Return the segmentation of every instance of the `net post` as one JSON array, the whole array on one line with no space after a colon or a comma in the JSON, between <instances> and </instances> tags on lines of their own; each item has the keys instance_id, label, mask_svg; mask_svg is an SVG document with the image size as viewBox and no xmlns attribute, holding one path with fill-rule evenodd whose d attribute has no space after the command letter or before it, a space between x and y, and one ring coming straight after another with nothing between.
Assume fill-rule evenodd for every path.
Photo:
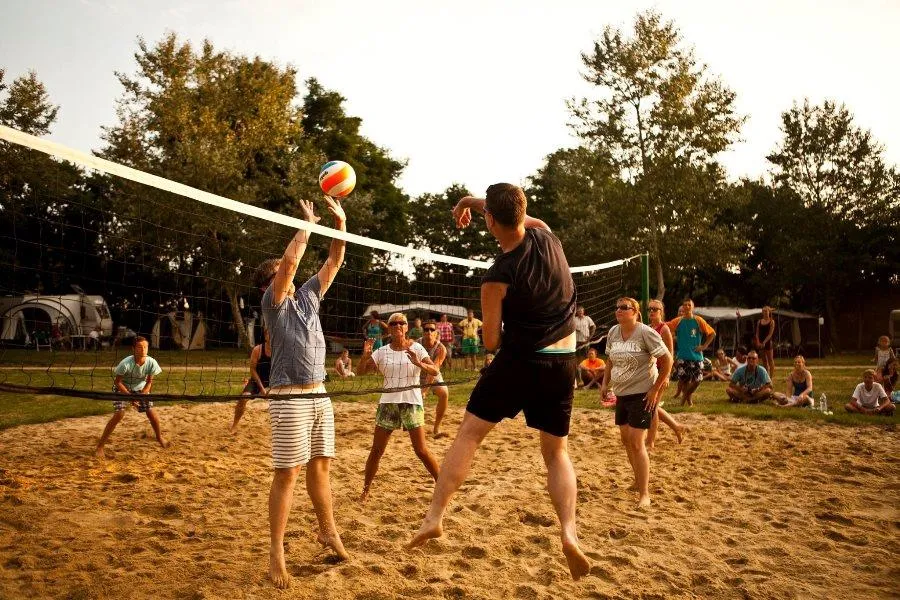
<instances>
[{"instance_id":1,"label":"net post","mask_svg":"<svg viewBox=\"0 0 900 600\"><path fill-rule=\"evenodd\" d=\"M645 323L649 323L648 305L650 300L649 285L649 253L644 252L641 256L641 308L643 320Z\"/></svg>"}]
</instances>

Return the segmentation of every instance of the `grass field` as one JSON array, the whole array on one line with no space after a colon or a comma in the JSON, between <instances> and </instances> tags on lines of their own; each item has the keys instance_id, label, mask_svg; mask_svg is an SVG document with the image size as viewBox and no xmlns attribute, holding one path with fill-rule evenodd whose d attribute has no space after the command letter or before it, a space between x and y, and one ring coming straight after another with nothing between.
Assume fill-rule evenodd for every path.
<instances>
[{"instance_id":1,"label":"grass field","mask_svg":"<svg viewBox=\"0 0 900 600\"><path fill-rule=\"evenodd\" d=\"M666 393L666 409L673 414L689 411L707 414L728 414L755 419L793 419L855 425L871 424L893 426L894 420L880 417L846 414L842 407L861 378L861 368L872 359L866 354L850 354L822 359L810 359L809 365L813 374L816 396L826 392L833 415L828 416L806 409L780 409L767 405L757 406L735 405L727 402L724 392L725 383L703 382L695 395L695 408L682 408L673 400L674 384ZM108 392L111 388L111 370L128 352L123 349L98 352L59 352L5 351L0 357L0 382L41 387L62 387ZM246 353L235 350L218 350L205 352L155 351L153 355L165 369L155 380L154 391L158 393L201 395L236 395L242 389L247 372ZM0 429L31 423L41 423L66 418L108 413L112 411L110 401L76 398L54 395L39 395L0 392ZM356 390L378 388L381 384L380 376L371 375L353 380L333 381L327 385L335 400L358 402L377 402L379 394L350 395ZM451 405L464 406L475 381L469 381L451 387ZM575 398L575 406L600 410L596 391L577 390ZM778 359L776 381L781 382L790 368L790 359ZM472 379L473 373L455 370L444 373L448 381ZM775 389L781 391L783 384L779 382ZM157 402L162 407L169 402Z\"/></svg>"}]
</instances>

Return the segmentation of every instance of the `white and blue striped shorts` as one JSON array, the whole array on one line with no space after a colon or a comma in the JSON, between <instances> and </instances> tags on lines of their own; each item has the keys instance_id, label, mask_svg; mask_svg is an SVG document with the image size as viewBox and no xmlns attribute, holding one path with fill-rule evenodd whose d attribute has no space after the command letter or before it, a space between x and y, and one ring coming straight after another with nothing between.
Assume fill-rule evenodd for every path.
<instances>
[{"instance_id":1,"label":"white and blue striped shorts","mask_svg":"<svg viewBox=\"0 0 900 600\"><path fill-rule=\"evenodd\" d=\"M291 468L305 464L315 457L335 457L335 437L333 409L330 398L298 398L274 395L269 397L269 407L272 435L272 446L273 468ZM324 385L320 387L313 392L325 392Z\"/></svg>"}]
</instances>

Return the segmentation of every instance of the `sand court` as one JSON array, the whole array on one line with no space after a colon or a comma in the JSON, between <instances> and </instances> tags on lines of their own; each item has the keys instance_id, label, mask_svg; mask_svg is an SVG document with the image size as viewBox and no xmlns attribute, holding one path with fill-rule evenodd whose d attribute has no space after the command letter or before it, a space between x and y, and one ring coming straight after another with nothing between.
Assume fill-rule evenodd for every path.
<instances>
[{"instance_id":1,"label":"sand court","mask_svg":"<svg viewBox=\"0 0 900 600\"><path fill-rule=\"evenodd\" d=\"M894 560L900 550L900 466L898 433L893 429L747 420L691 414L678 417L693 429L680 447L663 428L652 459L651 492L655 505L648 511L635 511L629 468L610 411L575 410L569 447L579 479L578 524L582 545L592 562L591 574L577 583L570 580L561 549L536 435L520 420L502 423L485 441L468 480L448 509L444 537L412 552L403 549L425 513L433 485L405 436L393 436L366 505L357 504L377 405L335 402L338 450L332 477L336 519L352 560L337 564L315 542L315 520L300 480L287 533L287 559L295 584L286 592L273 589L267 577L268 540L267 497L271 479L268 418L263 401L251 402L237 437L229 434L232 404L159 407L164 432L174 444L165 452L157 446L145 417L130 410L107 446L107 461L91 455L107 416L95 416L0 431L0 598L346 598L362 600L397 598L560 598L799 597L888 598L900 587ZM444 429L454 435L462 417L462 408L449 408ZM428 441L440 460L453 438Z\"/></svg>"}]
</instances>

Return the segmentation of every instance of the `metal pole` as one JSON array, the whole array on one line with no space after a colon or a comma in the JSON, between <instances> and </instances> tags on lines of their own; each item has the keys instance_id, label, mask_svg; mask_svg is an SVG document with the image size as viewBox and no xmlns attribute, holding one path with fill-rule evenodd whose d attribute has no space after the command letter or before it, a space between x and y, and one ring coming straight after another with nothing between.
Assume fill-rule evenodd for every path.
<instances>
[{"instance_id":1,"label":"metal pole","mask_svg":"<svg viewBox=\"0 0 900 600\"><path fill-rule=\"evenodd\" d=\"M644 323L649 323L648 305L650 300L649 283L649 253L645 253L641 255L641 308Z\"/></svg>"}]
</instances>

